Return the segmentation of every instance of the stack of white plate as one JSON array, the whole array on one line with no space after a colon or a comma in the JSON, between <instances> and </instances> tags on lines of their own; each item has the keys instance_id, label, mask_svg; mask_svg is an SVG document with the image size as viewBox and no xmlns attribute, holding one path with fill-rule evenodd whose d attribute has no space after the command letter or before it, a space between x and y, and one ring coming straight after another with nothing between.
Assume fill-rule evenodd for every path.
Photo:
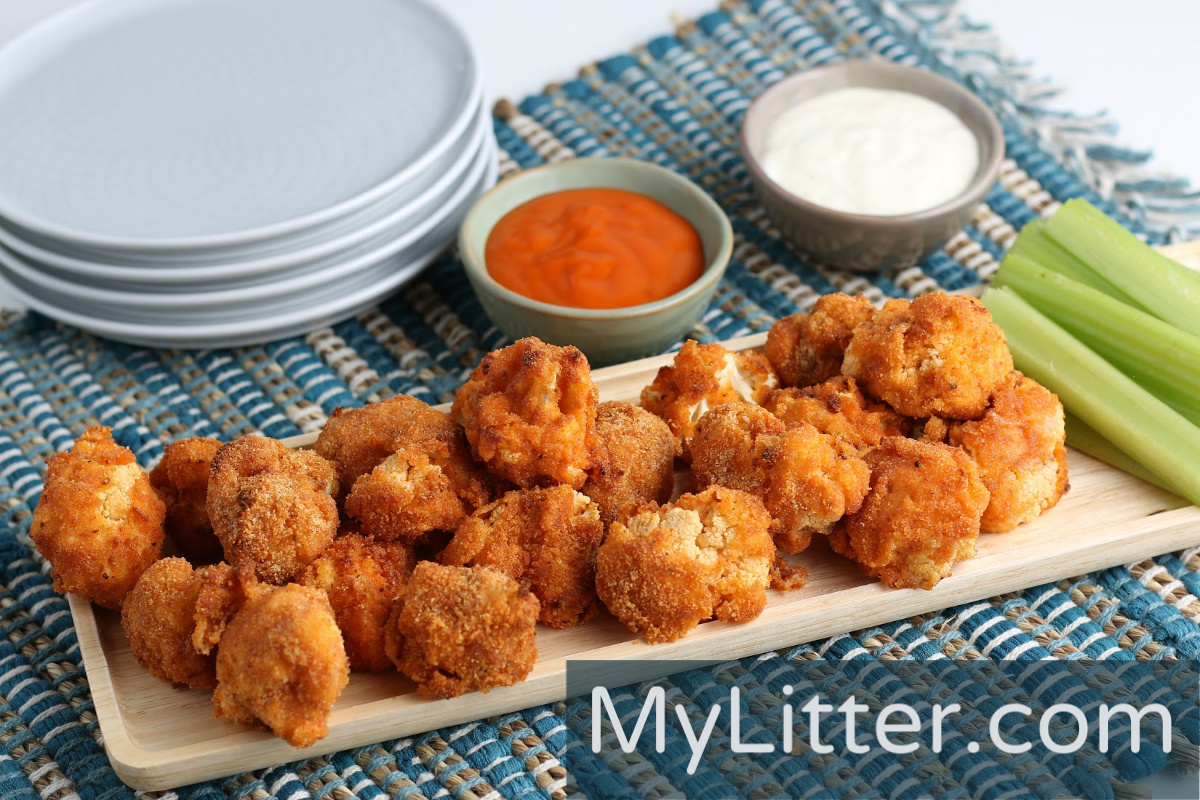
<instances>
[{"instance_id":1,"label":"stack of white plate","mask_svg":"<svg viewBox=\"0 0 1200 800\"><path fill-rule=\"evenodd\" d=\"M416 0L90 0L47 21L0 52L0 273L28 306L57 319L114 339L153 346L202 347L237 345L295 335L359 313L414 276L451 242L470 204L495 181L495 149L476 59L464 35L441 12Z\"/></svg>"}]
</instances>

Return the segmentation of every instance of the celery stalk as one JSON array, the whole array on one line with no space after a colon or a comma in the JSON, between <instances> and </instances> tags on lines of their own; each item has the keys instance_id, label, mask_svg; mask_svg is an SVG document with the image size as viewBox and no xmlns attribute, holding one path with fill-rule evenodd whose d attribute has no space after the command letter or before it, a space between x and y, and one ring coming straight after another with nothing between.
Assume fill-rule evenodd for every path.
<instances>
[{"instance_id":1,"label":"celery stalk","mask_svg":"<svg viewBox=\"0 0 1200 800\"><path fill-rule=\"evenodd\" d=\"M1084 200L1073 199L1066 202L1047 222L1046 231L1061 245L1097 273L1134 299L1138 304L1157 317L1193 334L1200 335L1200 275L1156 252L1119 224Z\"/></svg>"},{"instance_id":2,"label":"celery stalk","mask_svg":"<svg viewBox=\"0 0 1200 800\"><path fill-rule=\"evenodd\" d=\"M1047 219L1037 218L1029 222L1023 227L1006 255L1001 268L1013 257L1023 257L1066 277L1100 291L1107 295L1128 305L1140 307L1130 296L1102 277L1055 241L1047 231Z\"/></svg>"},{"instance_id":3,"label":"celery stalk","mask_svg":"<svg viewBox=\"0 0 1200 800\"><path fill-rule=\"evenodd\" d=\"M1067 443L1072 447L1127 473L1175 494L1181 494L1174 488L1168 482L1151 472L1125 454L1118 448L1072 414L1066 414Z\"/></svg>"},{"instance_id":4,"label":"celery stalk","mask_svg":"<svg viewBox=\"0 0 1200 800\"><path fill-rule=\"evenodd\" d=\"M1017 367L1058 395L1066 408L1108 441L1156 475L1166 476L1184 498L1194 503L1200 502L1200 429L1159 400L1030 305L1009 287L985 291L983 302L1004 331Z\"/></svg>"},{"instance_id":5,"label":"celery stalk","mask_svg":"<svg viewBox=\"0 0 1200 800\"><path fill-rule=\"evenodd\" d=\"M995 276L992 285L1010 287L1029 303L1139 384L1178 410L1193 423L1200 424L1200 338L1135 308L1126 305L1100 292L1017 255L1010 255Z\"/></svg>"}]
</instances>

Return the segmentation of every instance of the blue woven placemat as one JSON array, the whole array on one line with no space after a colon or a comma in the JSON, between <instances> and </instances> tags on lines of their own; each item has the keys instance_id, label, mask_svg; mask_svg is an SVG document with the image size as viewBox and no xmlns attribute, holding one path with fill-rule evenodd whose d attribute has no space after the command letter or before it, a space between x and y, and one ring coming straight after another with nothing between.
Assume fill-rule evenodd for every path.
<instances>
[{"instance_id":1,"label":"blue woven placemat","mask_svg":"<svg viewBox=\"0 0 1200 800\"><path fill-rule=\"evenodd\" d=\"M955 16L946 2L754 0L726 6L632 52L584 68L578 77L516 104L500 102L494 120L503 174L575 155L630 155L680 170L706 188L730 214L737 236L733 262L694 338L711 341L760 330L829 291L863 292L876 300L984 283L1019 227L1070 197L1086 197L1156 244L1194 232L1197 216L1187 185L1145 171L1146 156L1112 145L1110 121L1045 111L1046 86L1030 79L1026 67L1003 58L990 33ZM331 411L406 392L434 402L446 401L484 352L505 343L483 314L453 254L446 254L415 282L366 314L307 336L229 351L152 351L99 339L36 315L5 314L0 335L0 627L0 796L7 798L130 797L105 757L67 605L50 587L46 567L28 545L27 527L40 493L44 460L91 424L105 424L149 466L169 441L194 434L233 438L256 430L277 437L318 430ZM1000 178L969 228L919 266L875 276L847 274L803 261L782 244L752 196L736 146L736 128L751 98L784 75L820 63L860 57L882 58L931 68L969 85L996 110L1005 127L1008 155ZM179 797L554 797L863 797L1138 796L1133 783L1166 764L1167 759L1117 757L1086 750L1068 764L1019 756L974 756L944 768L920 752L906 756L784 756L758 759L728 751L728 733L717 729L707 757L693 776L675 750L592 753L581 739L589 709L571 701L177 790ZM1140 659L1200 658L1200 548L664 680L673 697L696 703L732 683L741 687L757 725L778 727L771 698L796 662L820 655L887 660L907 655ZM1197 742L1181 740L1168 766L1194 765ZM942 684L916 682L930 702Z\"/></svg>"}]
</instances>

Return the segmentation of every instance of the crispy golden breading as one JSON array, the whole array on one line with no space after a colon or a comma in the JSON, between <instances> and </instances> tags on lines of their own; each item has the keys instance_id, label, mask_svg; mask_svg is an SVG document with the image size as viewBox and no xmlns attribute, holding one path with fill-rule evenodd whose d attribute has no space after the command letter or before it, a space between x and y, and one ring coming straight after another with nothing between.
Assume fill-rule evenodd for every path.
<instances>
[{"instance_id":1,"label":"crispy golden breading","mask_svg":"<svg viewBox=\"0 0 1200 800\"><path fill-rule=\"evenodd\" d=\"M462 519L490 500L488 476L480 465L473 461L465 436L459 427L451 421L451 430L414 443L402 443L373 470L359 477L345 502L346 513L359 521L363 532L384 540L400 540L412 542L432 530L453 530Z\"/></svg>"},{"instance_id":2,"label":"crispy golden breading","mask_svg":"<svg viewBox=\"0 0 1200 800\"><path fill-rule=\"evenodd\" d=\"M869 470L855 448L838 438L820 432L804 421L789 425L764 408L746 403L731 403L709 412L701 421L692 440L693 470L698 488L720 485L743 490L761 498L772 517L771 530L777 546L789 553L797 553L807 548L814 533L827 533L838 520L860 507L869 487Z\"/></svg>"},{"instance_id":3,"label":"crispy golden breading","mask_svg":"<svg viewBox=\"0 0 1200 800\"><path fill-rule=\"evenodd\" d=\"M172 557L159 560L146 570L128 596L122 608L122 626L135 659L157 677L193 688L212 688L216 686L215 658L197 653L192 644L196 606L200 588L199 579L186 559Z\"/></svg>"},{"instance_id":4,"label":"crispy golden breading","mask_svg":"<svg viewBox=\"0 0 1200 800\"><path fill-rule=\"evenodd\" d=\"M339 694L349 681L349 665L332 608L323 590L290 584L262 591L237 613L221 638L216 660L217 686L213 696L215 716L248 725L261 722L294 747L308 747L328 734L328 717Z\"/></svg>"},{"instance_id":5,"label":"crispy golden breading","mask_svg":"<svg viewBox=\"0 0 1200 800\"><path fill-rule=\"evenodd\" d=\"M359 477L370 472L403 445L418 446L431 439L457 436L460 430L446 413L433 408L419 399L406 395L398 395L379 402L356 408L337 408L329 418L313 446L314 450L333 465L337 471L340 488L339 503L344 501Z\"/></svg>"},{"instance_id":6,"label":"crispy golden breading","mask_svg":"<svg viewBox=\"0 0 1200 800\"><path fill-rule=\"evenodd\" d=\"M1057 397L1033 380L1014 370L994 396L991 406L980 421L956 422L949 425L948 444L960 447L977 462L983 482L990 492L990 501L982 517L981 530L986 533L1005 532L1033 519L1056 504L1068 487L1064 411Z\"/></svg>"},{"instance_id":7,"label":"crispy golden breading","mask_svg":"<svg viewBox=\"0 0 1200 800\"><path fill-rule=\"evenodd\" d=\"M166 531L180 552L193 562L210 562L222 558L222 545L213 532L206 505L207 489L212 459L222 443L214 438L192 437L168 444L164 449L163 457L149 474L149 480L166 504Z\"/></svg>"},{"instance_id":8,"label":"crispy golden breading","mask_svg":"<svg viewBox=\"0 0 1200 800\"><path fill-rule=\"evenodd\" d=\"M505 574L486 567L456 567L419 562L402 598L395 606L388 625L388 651L399 671L417 683L419 695L430 698L450 698L472 691L486 692L493 688L515 684L526 678L537 659L535 628L538 615L538 599Z\"/></svg>"},{"instance_id":9,"label":"crispy golden breading","mask_svg":"<svg viewBox=\"0 0 1200 800\"><path fill-rule=\"evenodd\" d=\"M577 348L552 346L534 338L526 338L486 355L456 396L451 416L463 426L475 456L495 475L523 488L560 483L581 488L594 459L596 406L599 398L586 357Z\"/></svg>"},{"instance_id":10,"label":"crispy golden breading","mask_svg":"<svg viewBox=\"0 0 1200 800\"><path fill-rule=\"evenodd\" d=\"M337 508L332 496L337 493L337 476L332 466L315 452L289 449L277 441L252 434L222 446L213 459L207 501L209 517L229 563L236 569L252 564L259 579L272 584L282 584L292 579L332 542L338 528Z\"/></svg>"},{"instance_id":11,"label":"crispy golden breading","mask_svg":"<svg viewBox=\"0 0 1200 800\"><path fill-rule=\"evenodd\" d=\"M689 443L697 423L710 408L733 402L761 403L770 391L779 384L767 358L756 352L732 353L719 344L700 344L688 339L676 355L672 365L660 368L653 382L642 390L641 405L667 422L676 440L676 454L690 461Z\"/></svg>"},{"instance_id":12,"label":"crispy golden breading","mask_svg":"<svg viewBox=\"0 0 1200 800\"><path fill-rule=\"evenodd\" d=\"M713 618L736 623L752 621L765 609L767 588L776 551L769 532L770 517L759 498L733 489L715 486L699 494L684 494L675 503L663 505L649 502L628 506L609 531L597 555L596 589L607 607L628 628L652 643L678 640L702 622Z\"/></svg>"},{"instance_id":13,"label":"crispy golden breading","mask_svg":"<svg viewBox=\"0 0 1200 800\"><path fill-rule=\"evenodd\" d=\"M202 654L208 654L217 646L229 623L251 597L264 590L255 577L253 567L245 567L238 573L224 561L217 564L202 567L196 570L197 589L192 640L193 649Z\"/></svg>"},{"instance_id":14,"label":"crispy golden breading","mask_svg":"<svg viewBox=\"0 0 1200 800\"><path fill-rule=\"evenodd\" d=\"M950 573L955 562L974 557L981 516L988 503L988 494L975 463L962 450L944 445L890 436L864 457L871 468L871 489L860 511L847 516L829 537L834 550L855 560L865 572L893 588L931 588Z\"/></svg>"},{"instance_id":15,"label":"crispy golden breading","mask_svg":"<svg viewBox=\"0 0 1200 800\"><path fill-rule=\"evenodd\" d=\"M606 529L615 520L620 509L627 503L648 500L667 503L673 492L676 442L668 426L658 416L630 403L611 401L599 404L597 412L597 455L595 465L581 491L598 506L602 523Z\"/></svg>"},{"instance_id":16,"label":"crispy golden breading","mask_svg":"<svg viewBox=\"0 0 1200 800\"><path fill-rule=\"evenodd\" d=\"M44 489L34 514L30 534L40 553L49 561L53 569L54 588L61 593L72 592L89 601L117 611L144 571L160 557L164 538L165 506L130 450L113 442L110 428L97 426L89 428L76 440L70 452L55 454L48 459Z\"/></svg>"},{"instance_id":17,"label":"crispy golden breading","mask_svg":"<svg viewBox=\"0 0 1200 800\"><path fill-rule=\"evenodd\" d=\"M890 299L872 321L856 328L843 361L842 374L856 379L863 390L893 407L899 413L912 417L940 416L960 420L978 419L985 411L991 395L1014 367L1002 330L994 324L987 309L977 299L937 292L909 300Z\"/></svg>"},{"instance_id":18,"label":"crispy golden breading","mask_svg":"<svg viewBox=\"0 0 1200 800\"><path fill-rule=\"evenodd\" d=\"M321 589L326 592L343 636L345 649L352 670L380 671L393 667L384 649L385 627L392 604L400 597L416 563L411 546L397 542L378 542L362 536L350 534L339 537L322 555L307 566L298 579L299 584Z\"/></svg>"},{"instance_id":19,"label":"crispy golden breading","mask_svg":"<svg viewBox=\"0 0 1200 800\"><path fill-rule=\"evenodd\" d=\"M832 435L845 441L860 451L879 444L884 437L903 435L906 427L906 419L882 404L876 403L865 397L859 389L854 379L839 376L814 386L774 390L764 401L764 407L789 424L805 422L814 426L821 432Z\"/></svg>"},{"instance_id":20,"label":"crispy golden breading","mask_svg":"<svg viewBox=\"0 0 1200 800\"><path fill-rule=\"evenodd\" d=\"M876 308L863 296L837 293L823 296L818 299L809 313L798 313L778 320L770 329L764 351L784 387L805 387L819 383L840 374L845 351L856 325L872 320Z\"/></svg>"},{"instance_id":21,"label":"crispy golden breading","mask_svg":"<svg viewBox=\"0 0 1200 800\"><path fill-rule=\"evenodd\" d=\"M454 537L439 556L445 565L491 567L528 586L540 603L539 621L552 627L561 628L581 624L591 618L598 609L595 590L595 554L605 534L597 506L586 496L565 485L512 491L462 521Z\"/></svg>"},{"instance_id":22,"label":"crispy golden breading","mask_svg":"<svg viewBox=\"0 0 1200 800\"><path fill-rule=\"evenodd\" d=\"M922 441L940 443L946 443L949 435L949 426L946 420L936 416L921 420L910 420L911 428L910 438L914 438Z\"/></svg>"}]
</instances>

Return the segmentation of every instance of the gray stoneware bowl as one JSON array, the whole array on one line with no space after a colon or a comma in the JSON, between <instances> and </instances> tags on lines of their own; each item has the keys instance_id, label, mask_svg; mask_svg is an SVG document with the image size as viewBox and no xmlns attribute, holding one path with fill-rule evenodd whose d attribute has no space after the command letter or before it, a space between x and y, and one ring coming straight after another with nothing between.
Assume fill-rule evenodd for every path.
<instances>
[{"instance_id":1,"label":"gray stoneware bowl","mask_svg":"<svg viewBox=\"0 0 1200 800\"><path fill-rule=\"evenodd\" d=\"M574 345L584 352L593 366L617 363L660 353L689 332L705 312L731 255L733 235L729 220L717 204L700 188L675 172L650 163L626 158L579 158L527 170L501 182L476 201L459 229L459 253L473 288L489 318L511 339L534 336L556 345ZM691 223L701 238L706 268L695 282L667 298L642 305L611 309L583 309L550 304L527 298L499 284L487 271L484 257L486 241L494 225L508 212L531 199L551 192L594 187L623 189L636 192L663 203Z\"/></svg>"},{"instance_id":2,"label":"gray stoneware bowl","mask_svg":"<svg viewBox=\"0 0 1200 800\"><path fill-rule=\"evenodd\" d=\"M993 112L969 90L929 71L881 61L850 61L809 70L788 77L762 93L745 112L741 129L741 146L751 181L766 211L781 233L802 252L827 265L864 272L910 266L948 241L968 223L995 180L1004 155L1003 131ZM872 216L836 211L807 201L783 189L766 175L756 158L771 122L783 111L813 96L844 87L864 87L904 91L931 99L955 113L975 136L980 148L980 166L968 187L956 198L921 212L895 216Z\"/></svg>"}]
</instances>

